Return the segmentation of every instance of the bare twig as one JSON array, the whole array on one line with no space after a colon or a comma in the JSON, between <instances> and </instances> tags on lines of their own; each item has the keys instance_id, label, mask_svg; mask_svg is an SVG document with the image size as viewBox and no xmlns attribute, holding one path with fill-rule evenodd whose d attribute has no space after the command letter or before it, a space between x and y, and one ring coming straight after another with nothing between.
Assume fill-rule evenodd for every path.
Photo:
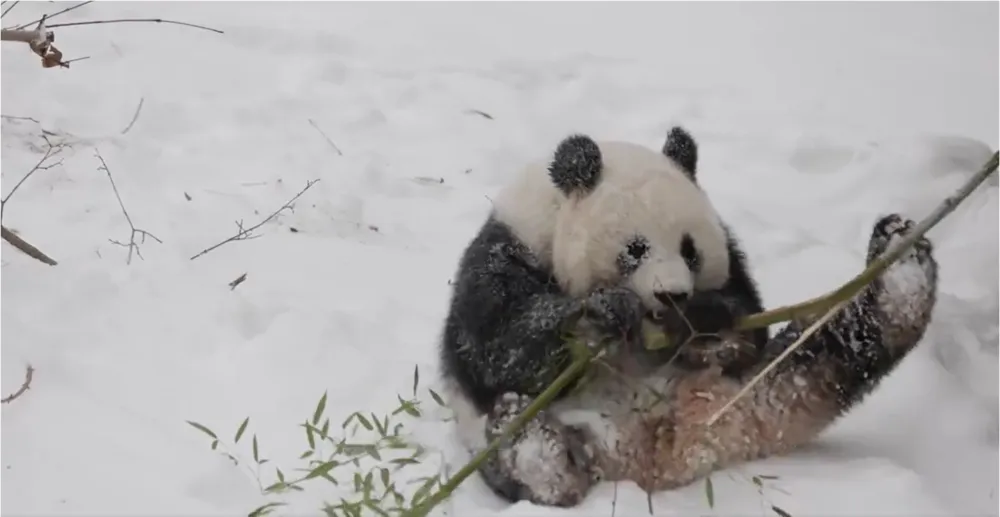
<instances>
[{"instance_id":1,"label":"bare twig","mask_svg":"<svg viewBox=\"0 0 1000 517\"><path fill-rule=\"evenodd\" d=\"M126 134L132 127L137 120L139 116L144 103L144 97L142 97L139 102L134 114L131 120L127 126L121 132L122 135Z\"/></svg>"},{"instance_id":2,"label":"bare twig","mask_svg":"<svg viewBox=\"0 0 1000 517\"><path fill-rule=\"evenodd\" d=\"M480 110L472 109L466 111L467 113L474 114L481 116L489 120L494 120L494 117L487 113Z\"/></svg>"},{"instance_id":3,"label":"bare twig","mask_svg":"<svg viewBox=\"0 0 1000 517\"><path fill-rule=\"evenodd\" d=\"M61 164L62 160L60 159L54 163L46 163L52 158L62 152L64 148L64 143L53 144L44 133L42 137L47 144L47 148L43 156L29 172L20 180L16 183L9 193L0 200L0 222L2 222L5 207L10 199L26 180L36 172L40 170L47 170Z\"/></svg>"},{"instance_id":4,"label":"bare twig","mask_svg":"<svg viewBox=\"0 0 1000 517\"><path fill-rule=\"evenodd\" d=\"M338 155L343 156L343 154L336 144L332 140L331 138L322 131L317 124L313 119L308 119L309 123L320 133L329 144L338 154Z\"/></svg>"},{"instance_id":5,"label":"bare twig","mask_svg":"<svg viewBox=\"0 0 1000 517\"><path fill-rule=\"evenodd\" d=\"M231 289L232 290L233 290L239 285L245 281L247 277L247 273L243 273L238 277L234 280L228 284Z\"/></svg>"},{"instance_id":6,"label":"bare twig","mask_svg":"<svg viewBox=\"0 0 1000 517\"><path fill-rule=\"evenodd\" d=\"M7 15L19 2L19 0L15 1L0 14L0 18Z\"/></svg>"},{"instance_id":7,"label":"bare twig","mask_svg":"<svg viewBox=\"0 0 1000 517\"><path fill-rule=\"evenodd\" d=\"M57 265L57 262L38 249L27 242L18 235L4 226L0 224L0 236L6 241L16 248L23 252L29 256L46 264L53 266Z\"/></svg>"},{"instance_id":8,"label":"bare twig","mask_svg":"<svg viewBox=\"0 0 1000 517\"><path fill-rule=\"evenodd\" d=\"M67 8L52 14L46 15L42 18L37 19L17 26L16 29L24 29L24 28L37 23L43 20L49 20L57 16L84 6L93 2L93 0L88 0L76 5Z\"/></svg>"},{"instance_id":9,"label":"bare twig","mask_svg":"<svg viewBox=\"0 0 1000 517\"><path fill-rule=\"evenodd\" d=\"M0 119L1 118L8 120L24 120L33 122L37 124L41 123L37 120L30 117L14 116L4 115L0 115Z\"/></svg>"},{"instance_id":10,"label":"bare twig","mask_svg":"<svg viewBox=\"0 0 1000 517\"><path fill-rule=\"evenodd\" d=\"M236 221L238 229L236 234L210 247L205 249L191 257L190 260L193 260L208 253L225 244L231 242L256 238L256 236L251 233L273 219L283 211L287 209L292 209L292 204L310 188L316 183L320 181L318 178L307 182L306 186L292 198L279 208L257 224L249 228L244 228L242 221Z\"/></svg>"},{"instance_id":11,"label":"bare twig","mask_svg":"<svg viewBox=\"0 0 1000 517\"><path fill-rule=\"evenodd\" d=\"M155 18L150 18L130 19L95 20L76 22L70 22L50 25L49 28L104 24L123 23L159 23L177 25L213 32L220 34L225 34L222 30L200 25L190 23L171 20Z\"/></svg>"},{"instance_id":12,"label":"bare twig","mask_svg":"<svg viewBox=\"0 0 1000 517\"><path fill-rule=\"evenodd\" d=\"M853 299L857 294L886 270L931 229L948 215L983 182L996 171L998 164L998 153L994 153L991 159L959 189L937 206L933 212L916 225L906 237L885 251L860 274L824 299L833 301L834 305L801 334L801 336L748 382L743 388L707 421L707 425L712 425L734 404L745 395L781 362L798 348L817 331L820 327Z\"/></svg>"},{"instance_id":13,"label":"bare twig","mask_svg":"<svg viewBox=\"0 0 1000 517\"><path fill-rule=\"evenodd\" d=\"M120 207L126 220L130 227L131 232L129 242L125 243L111 239L108 241L114 244L128 248L127 265L131 262L133 252L141 259L143 259L139 246L140 244L144 244L147 236L153 239L158 243L162 244L162 240L145 230L136 228L131 218L124 205L111 173L99 151L95 147L95 154L102 164L98 169L106 172ZM141 237L140 242L136 242L136 235Z\"/></svg>"},{"instance_id":14,"label":"bare twig","mask_svg":"<svg viewBox=\"0 0 1000 517\"><path fill-rule=\"evenodd\" d=\"M33 377L34 368L29 364L26 368L25 378L22 384L18 390L4 398L0 399L0 403L7 404L18 398L26 392L30 388Z\"/></svg>"}]
</instances>

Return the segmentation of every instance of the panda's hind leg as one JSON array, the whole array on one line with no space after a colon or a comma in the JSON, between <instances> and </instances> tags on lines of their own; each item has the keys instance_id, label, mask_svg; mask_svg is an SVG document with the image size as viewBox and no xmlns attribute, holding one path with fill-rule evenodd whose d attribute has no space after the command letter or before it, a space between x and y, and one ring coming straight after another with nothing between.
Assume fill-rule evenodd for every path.
<instances>
[{"instance_id":1,"label":"panda's hind leg","mask_svg":"<svg viewBox=\"0 0 1000 517\"><path fill-rule=\"evenodd\" d=\"M486 484L497 494L512 502L526 500L540 505L568 507L575 506L585 498L591 486L597 481L592 450L585 431L562 423L546 410L542 411L518 432L514 434L493 453L489 455L479 470ZM531 397L514 393L506 393L499 398L487 417L485 436L488 442L502 435L503 431L532 401Z\"/></svg>"}]
</instances>

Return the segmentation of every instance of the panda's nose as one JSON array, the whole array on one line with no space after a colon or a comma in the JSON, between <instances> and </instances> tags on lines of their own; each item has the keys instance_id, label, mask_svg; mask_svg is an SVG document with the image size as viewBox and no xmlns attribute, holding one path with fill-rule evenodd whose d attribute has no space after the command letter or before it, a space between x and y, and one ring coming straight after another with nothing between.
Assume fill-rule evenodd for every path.
<instances>
[{"instance_id":1,"label":"panda's nose","mask_svg":"<svg viewBox=\"0 0 1000 517\"><path fill-rule=\"evenodd\" d=\"M676 304L682 304L688 299L689 295L687 292L663 291L654 291L654 297L665 306L670 307Z\"/></svg>"}]
</instances>

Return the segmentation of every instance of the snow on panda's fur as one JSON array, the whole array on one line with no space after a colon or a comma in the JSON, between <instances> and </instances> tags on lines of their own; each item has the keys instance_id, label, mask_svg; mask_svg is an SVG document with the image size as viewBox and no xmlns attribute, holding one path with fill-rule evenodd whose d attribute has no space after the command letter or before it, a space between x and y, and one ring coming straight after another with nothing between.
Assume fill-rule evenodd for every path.
<instances>
[{"instance_id":1,"label":"snow on panda's fur","mask_svg":"<svg viewBox=\"0 0 1000 517\"><path fill-rule=\"evenodd\" d=\"M935 300L938 269L926 238L816 333L710 428L704 422L734 395L747 380L798 338L806 323L794 322L769 341L766 330L735 334L729 331L737 317L762 310L760 299L737 242L696 183L697 146L684 129L673 128L659 153L629 143L595 141L579 134L563 140L549 162L530 165L496 200L495 209L462 256L441 344L442 373L449 384L463 442L472 450L480 449L502 431L572 360L563 336L578 313L585 314L573 329L595 343L598 336L620 337L604 356L604 367L542 412L486 461L479 472L494 492L512 501L524 499L546 505L573 506L600 480L631 480L649 491L683 486L721 467L788 451L813 438L872 389L924 335ZM913 226L896 214L880 218L873 230L868 252L869 262ZM646 318L660 322L674 343L686 343L678 353L645 349L641 326Z\"/></svg>"}]
</instances>

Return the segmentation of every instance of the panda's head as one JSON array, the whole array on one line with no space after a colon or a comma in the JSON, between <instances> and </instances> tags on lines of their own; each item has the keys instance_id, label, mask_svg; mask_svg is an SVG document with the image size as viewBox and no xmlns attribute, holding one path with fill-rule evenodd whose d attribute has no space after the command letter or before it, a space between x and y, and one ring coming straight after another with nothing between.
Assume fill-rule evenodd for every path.
<instances>
[{"instance_id":1,"label":"panda's head","mask_svg":"<svg viewBox=\"0 0 1000 517\"><path fill-rule=\"evenodd\" d=\"M600 285L624 285L638 293L649 310L654 311L682 301L696 291L721 287L728 280L730 260L726 229L708 198L695 182L697 147L692 138L681 128L673 128L660 152L622 142L597 142L586 136L572 135L560 143L548 167L548 179L556 189L549 255L556 279L571 295L582 295Z\"/></svg>"}]
</instances>

